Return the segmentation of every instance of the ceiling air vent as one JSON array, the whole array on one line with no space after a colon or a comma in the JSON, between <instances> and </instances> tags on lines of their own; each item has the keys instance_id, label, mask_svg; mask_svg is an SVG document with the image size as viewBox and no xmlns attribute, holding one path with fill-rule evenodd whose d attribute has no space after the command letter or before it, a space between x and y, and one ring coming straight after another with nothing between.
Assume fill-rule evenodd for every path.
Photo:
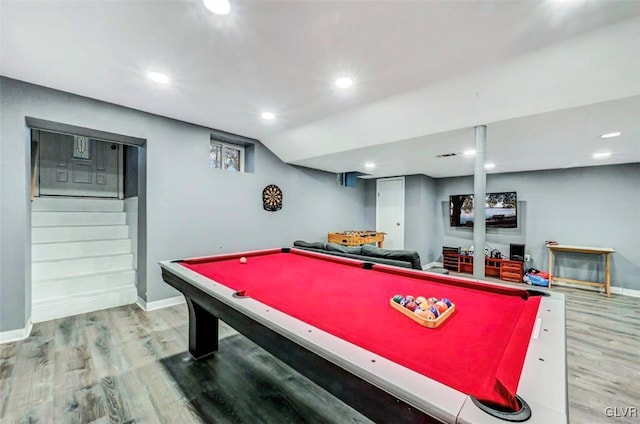
<instances>
[{"instance_id":1,"label":"ceiling air vent","mask_svg":"<svg viewBox=\"0 0 640 424\"><path fill-rule=\"evenodd\" d=\"M455 153L447 153L445 154L440 154L435 157L440 158L454 157L458 155Z\"/></svg>"}]
</instances>

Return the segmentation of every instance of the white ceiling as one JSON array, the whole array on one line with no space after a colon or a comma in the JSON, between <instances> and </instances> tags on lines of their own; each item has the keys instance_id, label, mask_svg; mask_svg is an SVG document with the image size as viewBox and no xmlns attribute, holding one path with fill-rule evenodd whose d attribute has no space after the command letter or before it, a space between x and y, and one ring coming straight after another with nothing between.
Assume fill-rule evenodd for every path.
<instances>
[{"instance_id":1,"label":"white ceiling","mask_svg":"<svg viewBox=\"0 0 640 424\"><path fill-rule=\"evenodd\" d=\"M284 161L330 171L362 171L365 160L377 163L373 176L422 173L436 177L472 174L469 158L434 159L436 154L458 152L473 145L473 125L488 124L488 159L497 164L493 173L640 161L640 1L594 1L233 1L231 15L219 17L208 12L199 1L0 1L0 71L2 75L218 129L260 139ZM344 93L333 87L333 79L342 74L352 74L356 84ZM173 81L167 86L158 86L145 78L148 70L164 71ZM609 159L593 162L590 154L605 148L613 153ZM597 135L614 130L624 134L605 143ZM277 120L267 123L258 117L263 110L276 112Z\"/></svg>"}]
</instances>

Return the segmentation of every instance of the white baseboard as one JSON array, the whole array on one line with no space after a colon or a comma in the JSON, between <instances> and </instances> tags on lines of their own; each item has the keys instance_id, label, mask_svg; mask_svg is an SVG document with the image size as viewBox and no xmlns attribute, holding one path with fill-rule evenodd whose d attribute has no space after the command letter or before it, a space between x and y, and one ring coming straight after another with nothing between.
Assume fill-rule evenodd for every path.
<instances>
[{"instance_id":1,"label":"white baseboard","mask_svg":"<svg viewBox=\"0 0 640 424\"><path fill-rule=\"evenodd\" d=\"M136 304L145 311L151 311L163 308L177 305L185 303L186 301L183 295L173 297L169 298L151 302L147 302L140 297L138 297Z\"/></svg>"},{"instance_id":2,"label":"white baseboard","mask_svg":"<svg viewBox=\"0 0 640 424\"><path fill-rule=\"evenodd\" d=\"M22 340L28 338L31 332L33 325L32 321L33 320L29 319L26 324L25 328L21 328L19 329L0 332L0 344L12 342Z\"/></svg>"},{"instance_id":3,"label":"white baseboard","mask_svg":"<svg viewBox=\"0 0 640 424\"><path fill-rule=\"evenodd\" d=\"M65 298L52 299L36 303L32 306L32 318L35 323L101 310L135 303L137 294L135 286L125 286L118 288L114 288L107 290L94 291L80 295L76 295Z\"/></svg>"},{"instance_id":4,"label":"white baseboard","mask_svg":"<svg viewBox=\"0 0 640 424\"><path fill-rule=\"evenodd\" d=\"M630 297L636 297L640 298L640 290L626 288L618 287L613 287L613 285L610 289L612 293Z\"/></svg>"},{"instance_id":5,"label":"white baseboard","mask_svg":"<svg viewBox=\"0 0 640 424\"><path fill-rule=\"evenodd\" d=\"M574 284L562 281L563 282L554 282L552 287L556 286L580 289L604 294L604 286L594 287L577 284ZM609 291L613 294L623 295L624 296L640 298L640 290L620 287L611 286Z\"/></svg>"},{"instance_id":6,"label":"white baseboard","mask_svg":"<svg viewBox=\"0 0 640 424\"><path fill-rule=\"evenodd\" d=\"M433 262L426 264L422 265L422 269L425 270L436 267L442 267L442 263L438 262Z\"/></svg>"}]
</instances>

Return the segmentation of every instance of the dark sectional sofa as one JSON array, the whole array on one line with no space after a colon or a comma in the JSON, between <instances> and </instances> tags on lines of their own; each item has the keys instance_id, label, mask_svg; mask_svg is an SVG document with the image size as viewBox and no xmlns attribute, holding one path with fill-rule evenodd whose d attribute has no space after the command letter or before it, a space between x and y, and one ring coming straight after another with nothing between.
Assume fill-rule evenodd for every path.
<instances>
[{"instance_id":1,"label":"dark sectional sofa","mask_svg":"<svg viewBox=\"0 0 640 424\"><path fill-rule=\"evenodd\" d=\"M422 270L419 254L417 252L409 250L391 250L379 248L372 245L354 246L345 246L333 243L324 243L320 242L312 243L298 240L293 243L294 247L306 250L337 256L350 258L368 262L372 262L402 267L406 268Z\"/></svg>"}]
</instances>

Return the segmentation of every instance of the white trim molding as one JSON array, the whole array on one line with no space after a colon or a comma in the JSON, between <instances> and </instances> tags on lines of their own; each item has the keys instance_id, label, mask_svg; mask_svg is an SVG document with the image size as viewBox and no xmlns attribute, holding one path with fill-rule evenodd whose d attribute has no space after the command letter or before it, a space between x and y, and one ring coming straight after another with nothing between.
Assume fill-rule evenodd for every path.
<instances>
[{"instance_id":1,"label":"white trim molding","mask_svg":"<svg viewBox=\"0 0 640 424\"><path fill-rule=\"evenodd\" d=\"M151 302L147 302L139 296L136 303L142 310L147 312L159 309L173 306L181 304L186 303L186 301L183 295L177 296L160 300Z\"/></svg>"},{"instance_id":2,"label":"white trim molding","mask_svg":"<svg viewBox=\"0 0 640 424\"><path fill-rule=\"evenodd\" d=\"M436 267L441 268L443 267L443 264L440 262L430 262L432 263L424 264L422 266L422 270L428 270L428 269Z\"/></svg>"},{"instance_id":3,"label":"white trim molding","mask_svg":"<svg viewBox=\"0 0 640 424\"><path fill-rule=\"evenodd\" d=\"M589 291L596 293L605 294L604 286L600 287L593 287L582 285L578 285L567 282L561 281L563 282L554 282L552 287L562 287L579 289ZM620 287L610 286L610 293L624 296L631 297L640 298L640 290Z\"/></svg>"},{"instance_id":4,"label":"white trim molding","mask_svg":"<svg viewBox=\"0 0 640 424\"><path fill-rule=\"evenodd\" d=\"M624 296L640 298L640 290L619 287L615 287L611 286L610 289L611 293L615 294L619 294Z\"/></svg>"},{"instance_id":5,"label":"white trim molding","mask_svg":"<svg viewBox=\"0 0 640 424\"><path fill-rule=\"evenodd\" d=\"M33 324L31 318L27 322L24 328L0 332L0 344L5 343L13 342L21 340L28 338L32 330Z\"/></svg>"},{"instance_id":6,"label":"white trim molding","mask_svg":"<svg viewBox=\"0 0 640 424\"><path fill-rule=\"evenodd\" d=\"M37 323L95 311L127 305L135 303L136 295L137 294L134 286L123 286L113 288L106 290L97 290L65 298L55 298L33 303L32 312L33 321Z\"/></svg>"}]
</instances>

